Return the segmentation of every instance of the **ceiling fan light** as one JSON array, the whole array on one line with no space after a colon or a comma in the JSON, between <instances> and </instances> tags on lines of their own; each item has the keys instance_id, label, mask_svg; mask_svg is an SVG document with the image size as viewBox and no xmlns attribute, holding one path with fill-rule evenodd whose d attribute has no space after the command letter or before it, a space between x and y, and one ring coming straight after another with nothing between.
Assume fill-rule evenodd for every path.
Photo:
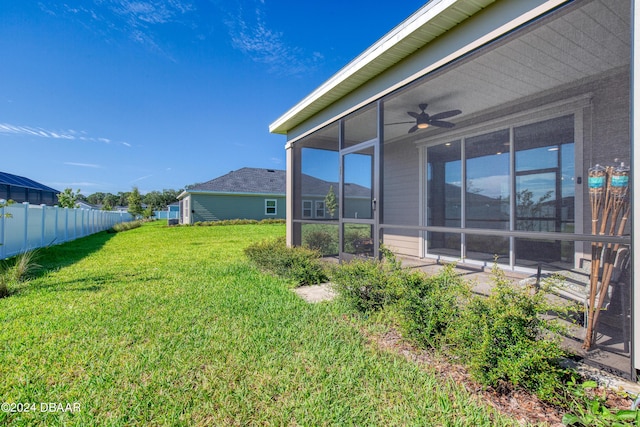
<instances>
[{"instance_id":1,"label":"ceiling fan light","mask_svg":"<svg viewBox=\"0 0 640 427\"><path fill-rule=\"evenodd\" d=\"M421 123L417 124L418 129L425 129L429 127L428 123Z\"/></svg>"}]
</instances>

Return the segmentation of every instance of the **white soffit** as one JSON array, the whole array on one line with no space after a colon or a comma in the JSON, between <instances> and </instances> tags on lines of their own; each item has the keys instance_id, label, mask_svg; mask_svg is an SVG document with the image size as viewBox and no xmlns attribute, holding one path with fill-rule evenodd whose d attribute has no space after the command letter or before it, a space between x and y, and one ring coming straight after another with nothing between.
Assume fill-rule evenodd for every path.
<instances>
[{"instance_id":1,"label":"white soffit","mask_svg":"<svg viewBox=\"0 0 640 427\"><path fill-rule=\"evenodd\" d=\"M432 0L392 30L339 71L323 84L270 125L269 129L271 133L285 134L290 130L379 74L402 60L447 31L494 2L496 0Z\"/></svg>"}]
</instances>

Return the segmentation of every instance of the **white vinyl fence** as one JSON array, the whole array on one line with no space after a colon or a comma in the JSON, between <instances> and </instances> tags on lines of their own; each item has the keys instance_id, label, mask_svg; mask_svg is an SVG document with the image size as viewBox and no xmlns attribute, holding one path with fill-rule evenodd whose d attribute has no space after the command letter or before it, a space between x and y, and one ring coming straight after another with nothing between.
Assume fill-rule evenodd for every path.
<instances>
[{"instance_id":1,"label":"white vinyl fence","mask_svg":"<svg viewBox=\"0 0 640 427\"><path fill-rule=\"evenodd\" d=\"M128 212L105 211L90 209L72 209L41 205L31 205L25 202L21 204L13 204L0 209L0 259L4 259L29 250L54 244L58 244L109 229L115 224L132 220L132 216Z\"/></svg>"}]
</instances>

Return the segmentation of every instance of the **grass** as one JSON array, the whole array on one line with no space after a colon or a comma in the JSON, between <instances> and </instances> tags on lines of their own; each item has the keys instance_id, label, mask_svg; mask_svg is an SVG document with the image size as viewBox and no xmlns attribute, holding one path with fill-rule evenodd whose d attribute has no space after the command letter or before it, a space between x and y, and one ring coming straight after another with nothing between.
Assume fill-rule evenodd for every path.
<instances>
[{"instance_id":1,"label":"grass","mask_svg":"<svg viewBox=\"0 0 640 427\"><path fill-rule=\"evenodd\" d=\"M262 273L245 259L242 250L252 242L284 235L284 225L245 225L222 227L166 227L159 221L120 234L102 233L41 251L38 261L44 268L40 275L0 301L0 403L36 403L36 412L0 412L0 424L13 426L52 425L89 426L208 425L418 425L469 426L520 425L497 414L452 381L442 381L429 371L398 356L376 349L359 333L367 321L349 317L338 303L307 304L290 291L290 282ZM79 412L40 412L42 402L80 404Z\"/></svg>"}]
</instances>

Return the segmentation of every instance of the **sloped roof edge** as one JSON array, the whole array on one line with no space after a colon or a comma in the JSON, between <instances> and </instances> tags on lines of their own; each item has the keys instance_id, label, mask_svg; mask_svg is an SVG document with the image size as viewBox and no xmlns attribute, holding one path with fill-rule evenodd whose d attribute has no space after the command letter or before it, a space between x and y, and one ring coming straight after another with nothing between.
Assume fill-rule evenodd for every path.
<instances>
[{"instance_id":1,"label":"sloped roof edge","mask_svg":"<svg viewBox=\"0 0 640 427\"><path fill-rule=\"evenodd\" d=\"M494 2L496 0L431 0L384 36L340 70L310 94L272 123L269 127L270 133L284 134L350 92L405 58L437 37L455 26L460 22Z\"/></svg>"}]
</instances>

